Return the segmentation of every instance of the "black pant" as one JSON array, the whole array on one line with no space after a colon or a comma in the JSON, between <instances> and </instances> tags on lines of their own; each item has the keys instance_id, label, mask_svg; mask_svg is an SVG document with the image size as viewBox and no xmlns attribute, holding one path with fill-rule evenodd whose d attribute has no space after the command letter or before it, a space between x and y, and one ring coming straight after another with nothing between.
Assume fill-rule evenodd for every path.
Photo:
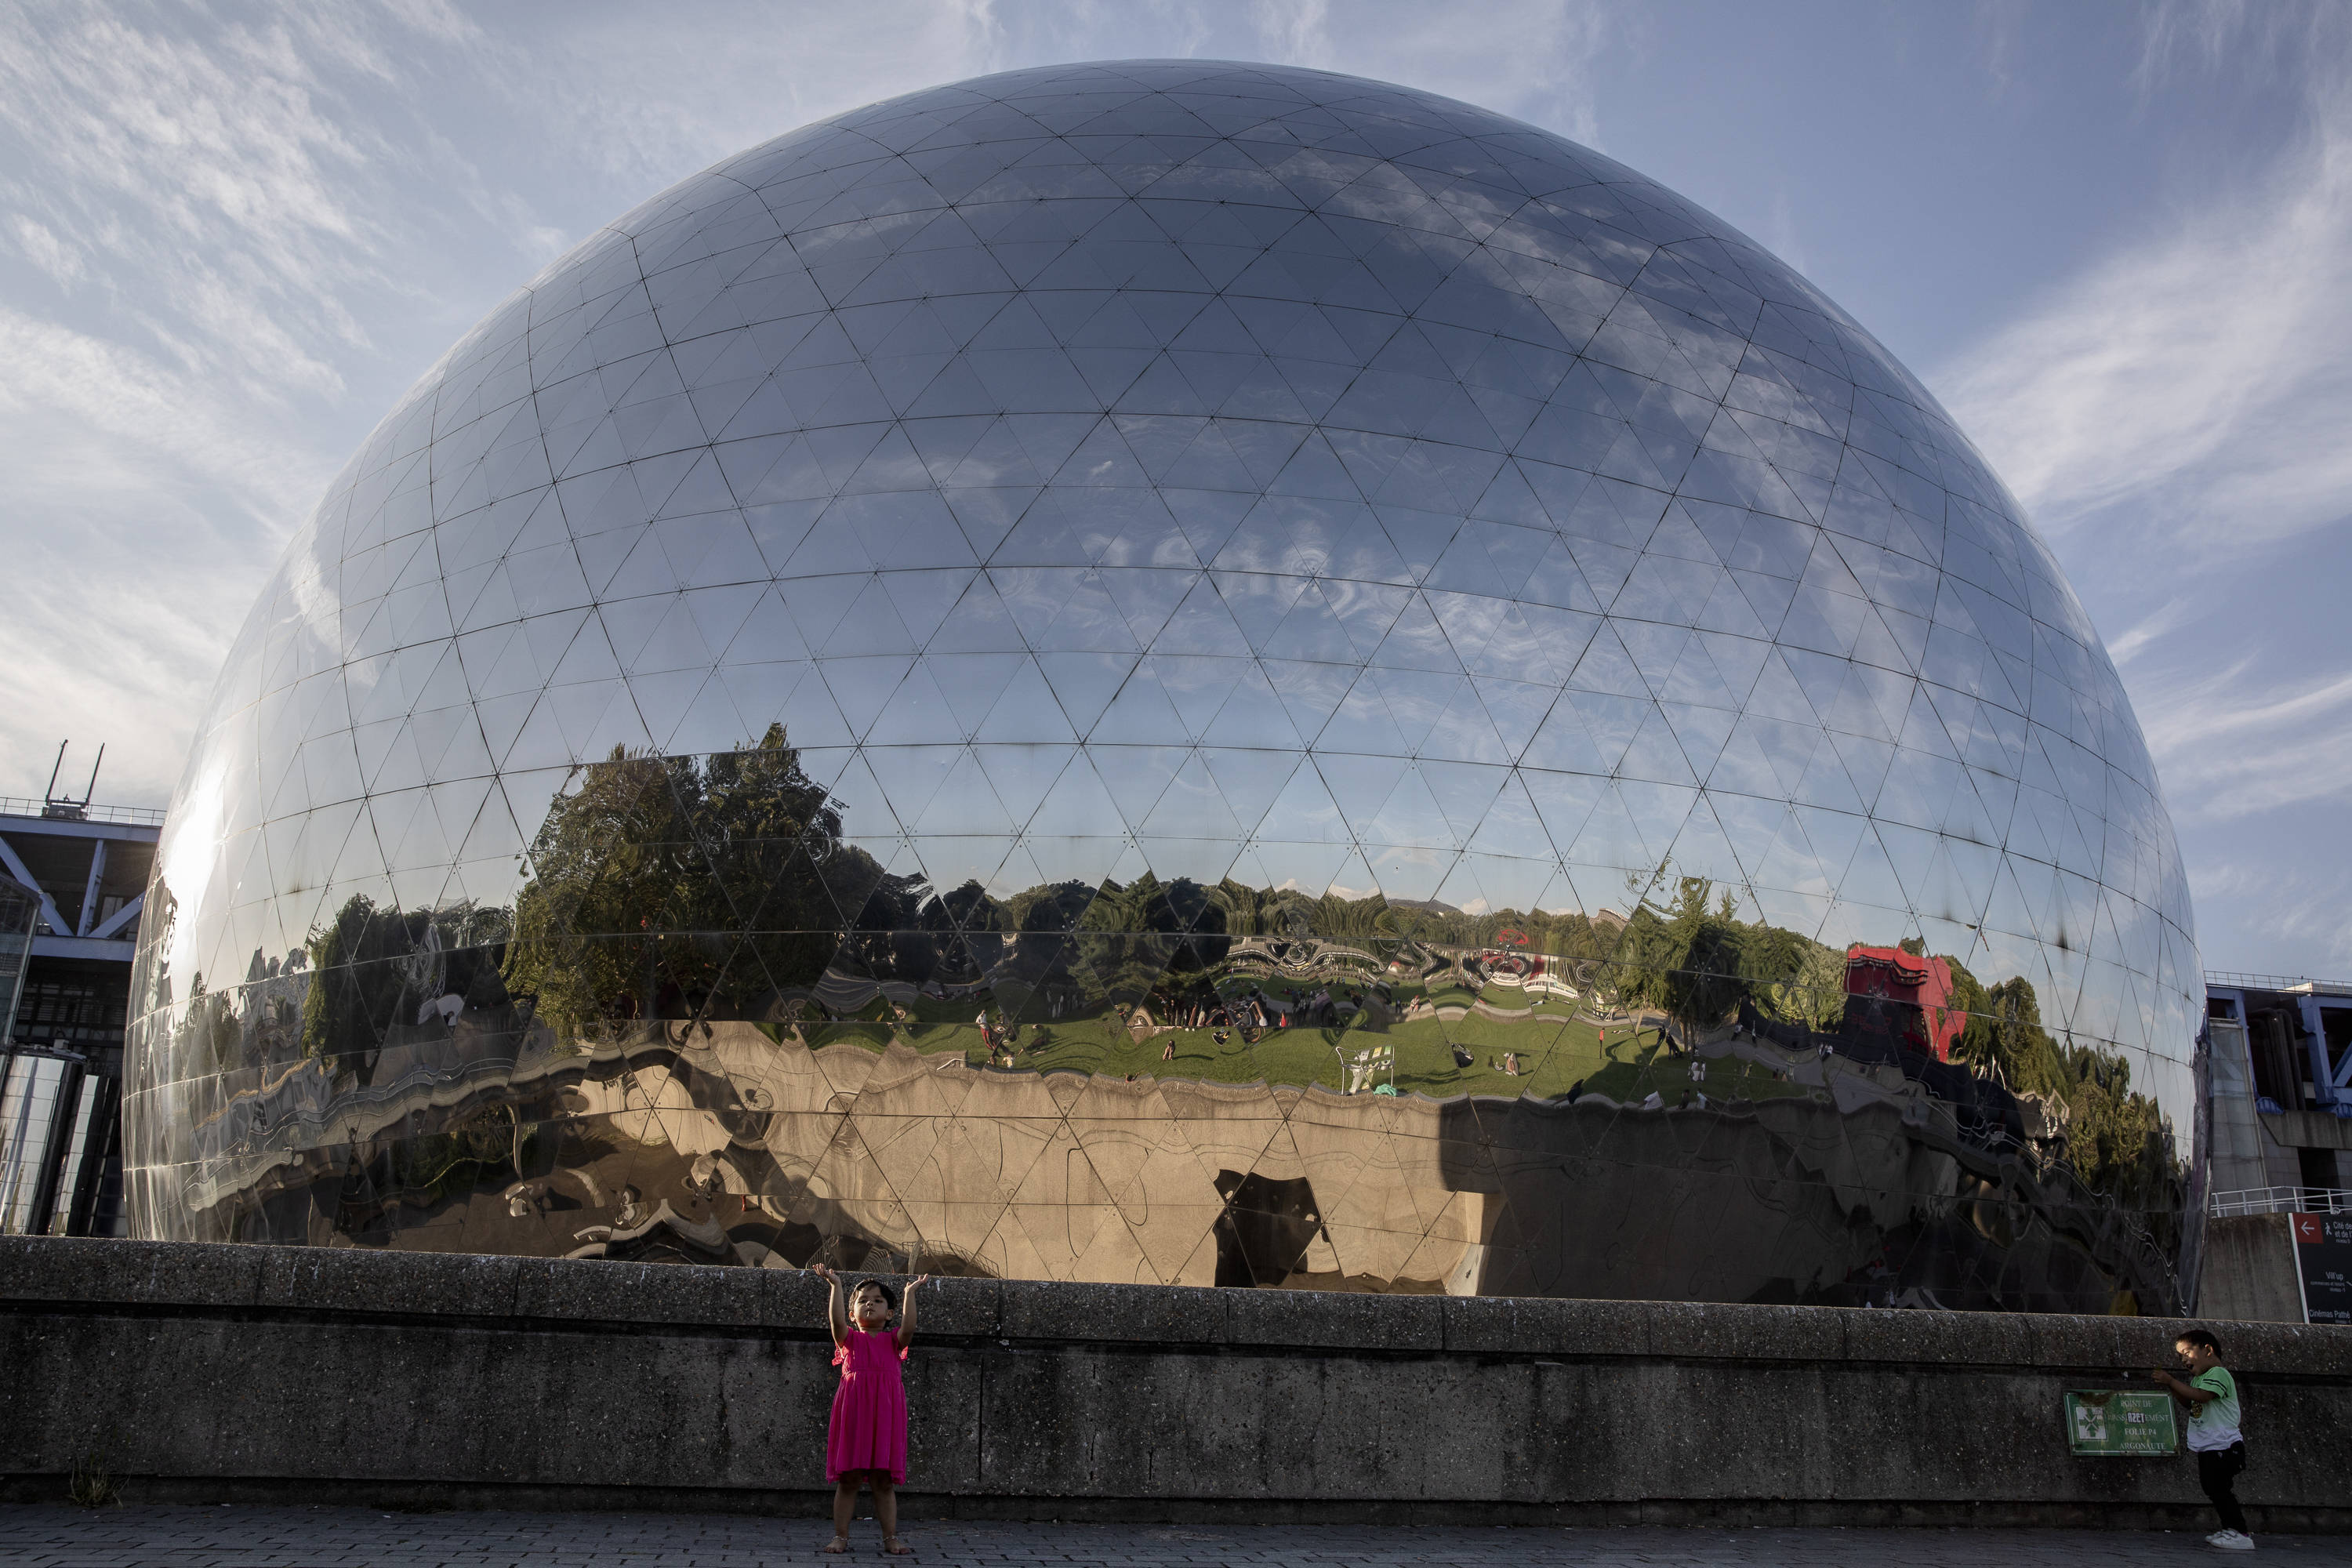
<instances>
[{"instance_id":1,"label":"black pant","mask_svg":"<svg viewBox=\"0 0 2352 1568\"><path fill-rule=\"evenodd\" d=\"M2195 1455L2200 1488L2216 1507L2223 1528L2245 1533L2246 1526L2244 1512L2233 1495L2234 1479L2247 1466L2247 1452L2242 1441L2223 1449L2199 1452Z\"/></svg>"}]
</instances>

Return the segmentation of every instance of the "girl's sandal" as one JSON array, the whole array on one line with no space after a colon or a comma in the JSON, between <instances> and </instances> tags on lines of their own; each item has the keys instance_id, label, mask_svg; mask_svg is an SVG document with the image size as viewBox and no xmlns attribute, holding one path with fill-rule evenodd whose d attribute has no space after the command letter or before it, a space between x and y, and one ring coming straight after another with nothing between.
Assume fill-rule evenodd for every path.
<instances>
[{"instance_id":1,"label":"girl's sandal","mask_svg":"<svg viewBox=\"0 0 2352 1568\"><path fill-rule=\"evenodd\" d=\"M914 1554L914 1549L897 1536L891 1536L885 1539L882 1549L883 1554L893 1556L910 1556Z\"/></svg>"},{"instance_id":2,"label":"girl's sandal","mask_svg":"<svg viewBox=\"0 0 2352 1568\"><path fill-rule=\"evenodd\" d=\"M847 1537L837 1535L827 1545L820 1549L821 1554L838 1555L847 1555L851 1547Z\"/></svg>"}]
</instances>

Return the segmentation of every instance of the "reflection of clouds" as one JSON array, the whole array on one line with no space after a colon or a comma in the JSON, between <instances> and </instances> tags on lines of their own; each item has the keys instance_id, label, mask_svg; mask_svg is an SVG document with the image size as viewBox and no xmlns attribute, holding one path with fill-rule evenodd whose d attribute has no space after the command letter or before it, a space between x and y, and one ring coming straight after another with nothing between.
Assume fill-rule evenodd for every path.
<instances>
[{"instance_id":1,"label":"reflection of clouds","mask_svg":"<svg viewBox=\"0 0 2352 1568\"><path fill-rule=\"evenodd\" d=\"M231 602L247 593L281 526L307 506L351 427L338 391L429 360L446 335L448 301L485 303L515 275L515 255L535 268L614 207L781 127L936 82L1042 58L1186 55L1277 58L1410 79L1591 133L1587 74L1604 31L1597 11L1533 2L1508 7L1509 61L1411 5L1384 5L1369 26L1297 10L1272 20L1250 6L968 8L892 3L838 16L805 13L782 32L730 8L663 18L663 47L646 49L640 20L593 14L461 16L437 0L365 12L257 5L205 13L13 13L0 32L0 121L18 205L5 244L58 283L66 309L0 314L0 381L18 400L0 421L12 454L8 511L28 518L76 517L76 538L16 541L13 558L58 591L42 633L62 646L92 621L142 625L150 658L89 647L43 665L26 686L62 693L12 730L28 760L48 736L101 719L116 737L110 776L157 799L172 785L190 708L222 647L217 616L189 614L190 598ZM87 316L76 302L138 299L133 318ZM963 482L984 486L1000 464L980 453ZM158 518L179 538L152 566Z\"/></svg>"},{"instance_id":2,"label":"reflection of clouds","mask_svg":"<svg viewBox=\"0 0 2352 1568\"><path fill-rule=\"evenodd\" d=\"M339 626L317 643L301 582L273 583L226 678L196 771L279 774L266 800L230 795L241 859L196 888L187 917L231 959L336 921L302 1015L301 1047L472 1121L425 1117L379 1141L385 1171L320 1230L377 1238L384 1215L466 1227L544 1219L524 1170L522 1068L465 1026L520 1035L528 1016L570 1048L609 1059L593 1092L600 1188L778 1199L803 1253L848 1240L987 1247L990 1195L1030 1214L991 1271L1227 1281L1240 1242L1204 1213L1248 1190L1284 1210L1252 1275L1551 1288L1588 1237L1497 1243L1496 1270L1358 1263L1294 1186L1413 1141L1479 1146L1481 1083L1565 1097L1580 1073L1611 1077L1567 1112L1549 1100L1497 1115L1534 1166L1581 1160L1592 1118L1639 1103L1648 1068L1565 1020L1467 995L1464 954L1519 924L1537 950L1617 973L1578 978L1690 1034L1728 1032L1741 999L1842 972L1841 922L1983 965L1986 926L2027 939L2022 974L2057 1026L2184 1048L2192 972L2164 820L2108 667L1999 487L1896 365L1769 260L1674 199L1576 147L1550 144L1564 185L1612 193L1547 211L1497 194L1526 181L1527 128L1370 83L1203 67L1242 115L1286 98L1278 125L1120 156L1164 160L1156 189L1252 190L1246 215L1202 198L1190 209L1064 199L1133 172L993 157L1049 94L1162 87L1138 123L1189 114L1203 76L1181 64L1037 74L940 90L972 146L910 174L939 122L926 103L887 105L731 159L585 245L460 341L332 489L297 560L316 556ZM163 1071L218 1094L286 1052L223 1000L173 1035L142 1019ZM1354 1096L1316 1174L1299 1108L1321 1114L1307 1084L1384 1046L1442 1100ZM651 1031L719 1027L782 1060L814 1043L795 1089L731 1069L782 1119L753 1126L698 1045ZM1290 981L1365 991L1312 942L1344 937L1403 993L1344 999L1252 994ZM1435 1191L1480 1194L1477 1246L1505 1222L1499 1155L1460 1153ZM1146 1175L1158 1139L1230 1121L1264 1135ZM414 964L463 896L526 881L485 925ZM1444 127L1443 173L1363 156L1355 144ZM1496 912L1622 898L1633 914L1549 921ZM1553 1212L1554 1176L1531 1174L1512 1225ZM495 1213L466 1197L468 1171L504 1159ZM313 825L334 841L320 877L290 875ZM1510 1071L1481 1066L1489 1027L1513 1029ZM154 1224L203 1228L228 1218L158 1207ZM2126 976L2161 989L2162 1005L2124 1007ZM694 1163L742 1158L747 1191ZM1344 210L1370 249L1323 237Z\"/></svg>"}]
</instances>

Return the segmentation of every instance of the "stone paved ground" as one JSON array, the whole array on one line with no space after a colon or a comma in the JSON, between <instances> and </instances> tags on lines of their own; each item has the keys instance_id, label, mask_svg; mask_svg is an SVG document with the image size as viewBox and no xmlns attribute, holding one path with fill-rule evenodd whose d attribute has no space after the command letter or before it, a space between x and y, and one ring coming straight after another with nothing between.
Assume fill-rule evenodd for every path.
<instances>
[{"instance_id":1,"label":"stone paved ground","mask_svg":"<svg viewBox=\"0 0 2352 1568\"><path fill-rule=\"evenodd\" d=\"M2218 1560L2195 1533L2149 1531L1462 1528L1291 1526L1125 1526L924 1522L908 1527L920 1564L1005 1568L1024 1563L1202 1568L1223 1564L1521 1568L1533 1563L1680 1568L1927 1564L1940 1568L2096 1568ZM773 1563L814 1563L829 1531L817 1521L719 1516L493 1513L390 1514L352 1509L138 1507L90 1511L61 1506L0 1506L0 1568L110 1568L124 1563L172 1568L748 1568ZM2273 1535L2261 1541L2268 1560L2308 1566L2352 1564L2352 1538ZM858 1524L856 1556L871 1562L877 1543L871 1523Z\"/></svg>"}]
</instances>

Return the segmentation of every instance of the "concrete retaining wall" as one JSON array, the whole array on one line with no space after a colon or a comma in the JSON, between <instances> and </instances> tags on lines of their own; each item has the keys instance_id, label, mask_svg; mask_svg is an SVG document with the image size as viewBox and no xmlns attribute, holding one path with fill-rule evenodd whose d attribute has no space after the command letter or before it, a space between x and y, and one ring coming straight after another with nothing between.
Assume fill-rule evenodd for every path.
<instances>
[{"instance_id":1,"label":"concrete retaining wall","mask_svg":"<svg viewBox=\"0 0 2352 1568\"><path fill-rule=\"evenodd\" d=\"M2074 1459L2063 1442L2060 1391L2132 1383L2168 1352L2179 1324L2161 1321L1712 1305L1407 1297L951 1280L929 1286L908 1377L914 1416L908 1513L1065 1518L1535 1521L2091 1522L2210 1526L2188 1460ZM831 1389L820 1282L793 1271L343 1250L0 1237L0 1496L58 1498L76 1466L102 1465L133 1499L366 1500L389 1505L816 1510ZM2254 1460L2240 1489L2263 1530L2352 1527L2352 1330L2228 1323L2218 1327L2242 1384Z\"/></svg>"},{"instance_id":2,"label":"concrete retaining wall","mask_svg":"<svg viewBox=\"0 0 2352 1568\"><path fill-rule=\"evenodd\" d=\"M2206 1220L2198 1308L2211 1318L2301 1324L2304 1314L2289 1215L2282 1213Z\"/></svg>"}]
</instances>

